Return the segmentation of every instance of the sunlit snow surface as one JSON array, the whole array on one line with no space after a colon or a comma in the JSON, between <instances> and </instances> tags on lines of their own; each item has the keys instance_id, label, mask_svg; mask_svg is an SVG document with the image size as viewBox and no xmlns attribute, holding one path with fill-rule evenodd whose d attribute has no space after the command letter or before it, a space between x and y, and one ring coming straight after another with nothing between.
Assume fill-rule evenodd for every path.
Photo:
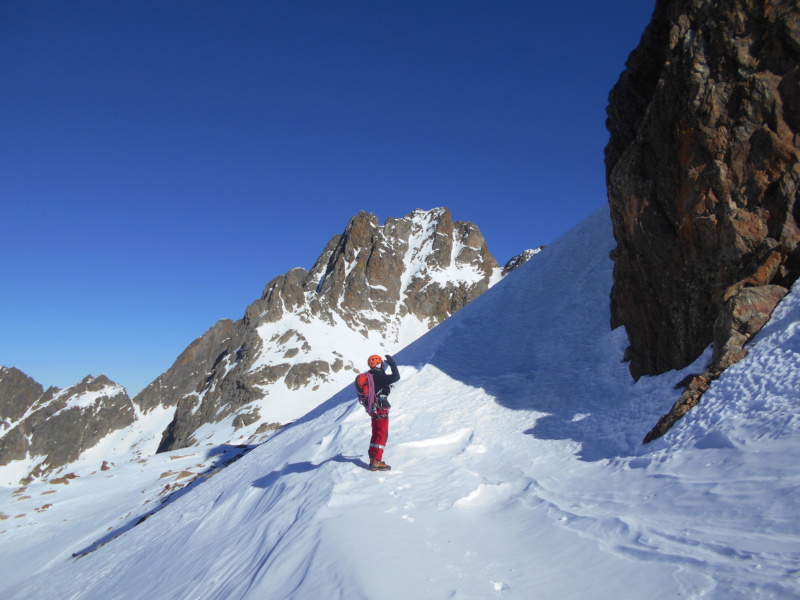
<instances>
[{"instance_id":1,"label":"sunlit snow surface","mask_svg":"<svg viewBox=\"0 0 800 600\"><path fill-rule=\"evenodd\" d=\"M632 382L621 356L627 343L623 330L608 331L612 237L607 212L604 208L454 316L396 356L403 377L395 387L387 460L394 468L387 474L364 469L370 424L349 387L212 478L201 479L139 526L132 526L166 467L197 470L218 451L211 446L204 456L183 452L132 461L60 486L41 484L3 491L0 543L0 595L4 598L358 599L499 598L576 600L696 598L726 600L800 597L800 524L798 409L800 379L800 296L795 288L751 346L749 355L715 382L698 407L662 439L642 448L640 439L677 398L675 383L706 366L707 354L686 370ZM78 559L71 553L92 550Z\"/></svg>"}]
</instances>

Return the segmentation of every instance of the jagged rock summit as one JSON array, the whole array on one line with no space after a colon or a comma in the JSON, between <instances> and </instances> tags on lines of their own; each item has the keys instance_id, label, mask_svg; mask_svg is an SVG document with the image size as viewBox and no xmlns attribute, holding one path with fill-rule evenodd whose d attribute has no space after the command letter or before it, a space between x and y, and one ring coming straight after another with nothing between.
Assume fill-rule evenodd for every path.
<instances>
[{"instance_id":1,"label":"jagged rock summit","mask_svg":"<svg viewBox=\"0 0 800 600\"><path fill-rule=\"evenodd\" d=\"M745 355L745 344L762 326L800 273L800 202L800 5L794 0L712 2L708 0L658 0L650 23L610 96L607 125L611 136L606 151L608 191L616 242L611 325L625 325L630 341L630 369L634 377L687 367L713 342L714 361L702 378L689 382L694 400L722 370Z\"/></svg>"},{"instance_id":2,"label":"jagged rock summit","mask_svg":"<svg viewBox=\"0 0 800 600\"><path fill-rule=\"evenodd\" d=\"M370 354L395 352L448 317L493 285L502 275L478 228L473 223L454 221L448 208L437 208L429 211L417 210L401 218L389 218L382 226L375 215L363 211L352 218L342 234L333 237L309 272L299 267L269 281L260 299L248 307L241 321L220 321L186 350L172 366L133 400L144 412L159 407L175 407L175 414L158 447L162 451L206 442L227 430L228 439L248 440L301 416L352 380L354 374L366 368L361 361Z\"/></svg>"}]
</instances>

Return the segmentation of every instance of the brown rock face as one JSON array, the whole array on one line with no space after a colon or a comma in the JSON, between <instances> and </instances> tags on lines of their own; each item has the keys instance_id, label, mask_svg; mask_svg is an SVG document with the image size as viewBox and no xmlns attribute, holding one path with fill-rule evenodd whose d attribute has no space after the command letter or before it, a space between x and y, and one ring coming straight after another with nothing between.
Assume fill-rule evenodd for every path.
<instances>
[{"instance_id":1,"label":"brown rock face","mask_svg":"<svg viewBox=\"0 0 800 600\"><path fill-rule=\"evenodd\" d=\"M778 303L788 292L786 288L776 285L765 285L760 287L743 288L725 303L717 319L712 367L717 371L721 371L745 356L746 352L744 346L767 322Z\"/></svg>"},{"instance_id":2,"label":"brown rock face","mask_svg":"<svg viewBox=\"0 0 800 600\"><path fill-rule=\"evenodd\" d=\"M800 202L800 7L796 0L766 0L762 1L658 0L652 20L610 96L607 125L611 135L606 154L608 192L616 242L611 326L625 325L630 341L631 373L635 378L687 366L713 341L715 348L712 375L742 356L744 343L763 325L774 307L800 273Z\"/></svg>"}]
</instances>

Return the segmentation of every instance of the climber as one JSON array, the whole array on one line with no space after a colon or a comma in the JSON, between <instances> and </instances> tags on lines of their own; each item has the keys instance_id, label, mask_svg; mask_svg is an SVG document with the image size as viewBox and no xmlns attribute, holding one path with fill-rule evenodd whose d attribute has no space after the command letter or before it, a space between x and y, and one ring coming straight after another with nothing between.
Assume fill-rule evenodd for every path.
<instances>
[{"instance_id":1,"label":"climber","mask_svg":"<svg viewBox=\"0 0 800 600\"><path fill-rule=\"evenodd\" d=\"M383 366L383 359L377 355L373 355L368 358L369 373L372 377L374 382L375 405L371 414L372 422L372 432L368 454L370 458L370 470L375 471L387 471L391 468L382 461L383 455L388 436L390 405L388 399L392 384L398 381L400 377L395 361L391 355L385 355L386 362L391 369L391 374L387 374Z\"/></svg>"}]
</instances>

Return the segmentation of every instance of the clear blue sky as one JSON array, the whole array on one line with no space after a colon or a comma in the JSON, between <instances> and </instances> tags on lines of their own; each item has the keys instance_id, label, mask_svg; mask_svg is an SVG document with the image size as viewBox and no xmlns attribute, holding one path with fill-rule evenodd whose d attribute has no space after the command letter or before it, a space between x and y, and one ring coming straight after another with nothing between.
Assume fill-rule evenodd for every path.
<instances>
[{"instance_id":1,"label":"clear blue sky","mask_svg":"<svg viewBox=\"0 0 800 600\"><path fill-rule=\"evenodd\" d=\"M114 1L6 0L0 6L0 234L0 365L17 367L46 386L68 387L89 374L104 374L136 393L168 367L185 347L221 318L239 319L271 278L297 266L309 268L327 243L359 209L397 218L416 208L450 207L455 219L476 222L500 263L526 248L548 244L606 202L603 160L606 99L650 18L654 0L580 0L554 3L525 0Z\"/></svg>"}]
</instances>

